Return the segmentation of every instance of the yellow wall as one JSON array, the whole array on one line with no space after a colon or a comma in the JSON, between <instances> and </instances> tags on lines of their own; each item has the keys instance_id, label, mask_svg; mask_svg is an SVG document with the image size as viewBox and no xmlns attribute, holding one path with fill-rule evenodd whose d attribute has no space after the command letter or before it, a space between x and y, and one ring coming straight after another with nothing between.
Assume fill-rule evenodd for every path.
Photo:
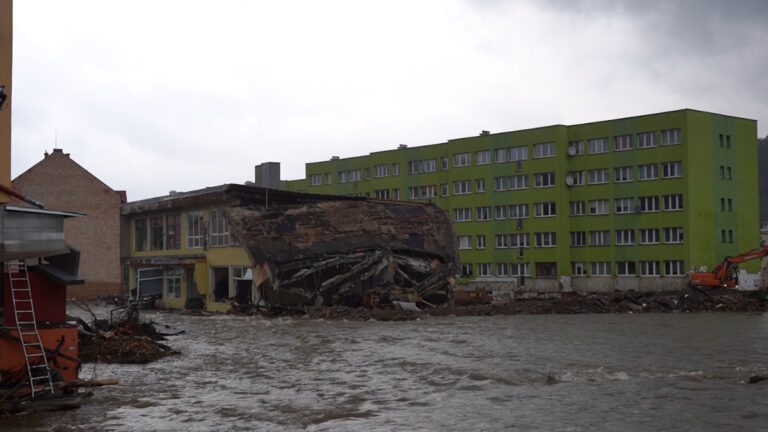
<instances>
[{"instance_id":1,"label":"yellow wall","mask_svg":"<svg viewBox=\"0 0 768 432\"><path fill-rule=\"evenodd\" d=\"M0 85L5 85L8 97L0 113L0 183L9 187L11 186L11 105L12 71L13 18L13 13L12 0L0 0ZM10 201L10 197L6 194L0 191L0 203L5 203Z\"/></svg>"},{"instance_id":2,"label":"yellow wall","mask_svg":"<svg viewBox=\"0 0 768 432\"><path fill-rule=\"evenodd\" d=\"M194 266L193 277L199 294L205 300L206 310L213 312L225 312L229 310L229 304L225 302L215 302L211 285L211 267L229 267L229 290L230 294L234 292L231 266L250 267L251 262L244 248L240 246L210 247L206 250L202 248L187 248L187 216L189 212L204 211L204 220L208 225L210 221L210 209L189 209L182 211L173 211L142 214L130 216L129 225L130 258L179 257L179 265L158 265L152 267L161 267L165 269ZM180 214L181 224L181 248L172 250L159 250L135 251L135 220L143 218L147 219L147 235L146 244L149 245L149 218L156 215ZM188 283L186 270L182 275L181 298L163 298L157 302L157 306L178 309L182 309L188 297ZM135 267L132 265L129 280L131 289L135 288L136 282ZM164 279L163 294L167 293L167 286ZM204 258L191 258L195 255L204 255Z\"/></svg>"}]
</instances>

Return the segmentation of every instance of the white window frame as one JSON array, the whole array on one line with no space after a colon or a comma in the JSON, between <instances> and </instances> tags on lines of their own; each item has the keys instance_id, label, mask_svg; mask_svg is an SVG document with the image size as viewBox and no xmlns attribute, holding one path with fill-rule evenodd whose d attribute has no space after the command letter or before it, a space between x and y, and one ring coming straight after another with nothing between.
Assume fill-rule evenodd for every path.
<instances>
[{"instance_id":1,"label":"white window frame","mask_svg":"<svg viewBox=\"0 0 768 432\"><path fill-rule=\"evenodd\" d=\"M534 204L534 217L556 217L556 202L538 202Z\"/></svg>"},{"instance_id":2,"label":"white window frame","mask_svg":"<svg viewBox=\"0 0 768 432\"><path fill-rule=\"evenodd\" d=\"M638 181L642 181L657 180L658 178L658 163L653 163L649 164L638 165Z\"/></svg>"},{"instance_id":3,"label":"white window frame","mask_svg":"<svg viewBox=\"0 0 768 432\"><path fill-rule=\"evenodd\" d=\"M569 155L573 156L584 155L584 148L585 150L584 141L582 140L575 140L569 142Z\"/></svg>"},{"instance_id":4,"label":"white window frame","mask_svg":"<svg viewBox=\"0 0 768 432\"><path fill-rule=\"evenodd\" d=\"M667 276L680 276L686 274L684 267L684 260L664 260L664 274Z\"/></svg>"},{"instance_id":5,"label":"white window frame","mask_svg":"<svg viewBox=\"0 0 768 432\"><path fill-rule=\"evenodd\" d=\"M680 178L683 176L682 169L682 161L676 161L672 162L668 162L662 163L662 178Z\"/></svg>"},{"instance_id":6,"label":"white window frame","mask_svg":"<svg viewBox=\"0 0 768 432\"><path fill-rule=\"evenodd\" d=\"M574 261L576 262L571 262L571 268L572 276L587 276L587 267L585 262L581 261Z\"/></svg>"},{"instance_id":7,"label":"white window frame","mask_svg":"<svg viewBox=\"0 0 768 432\"><path fill-rule=\"evenodd\" d=\"M614 183L622 183L629 182L633 181L633 166L623 166L614 168Z\"/></svg>"},{"instance_id":8,"label":"white window frame","mask_svg":"<svg viewBox=\"0 0 768 432\"><path fill-rule=\"evenodd\" d=\"M494 154L494 159L495 163L503 163L507 162L507 158L508 150L507 148L498 148L500 149L495 149Z\"/></svg>"},{"instance_id":9,"label":"white window frame","mask_svg":"<svg viewBox=\"0 0 768 432\"><path fill-rule=\"evenodd\" d=\"M375 165L374 168L374 178L379 178L388 177L389 175L389 165L387 164L382 164L380 165Z\"/></svg>"},{"instance_id":10,"label":"white window frame","mask_svg":"<svg viewBox=\"0 0 768 432\"><path fill-rule=\"evenodd\" d=\"M481 165L490 164L491 162L491 154L490 150L484 150L482 151L477 151L475 154L476 165Z\"/></svg>"},{"instance_id":11,"label":"white window frame","mask_svg":"<svg viewBox=\"0 0 768 432\"><path fill-rule=\"evenodd\" d=\"M682 143L682 137L680 128L675 128L671 129L661 130L661 146L673 145L677 145ZM730 136L727 137L730 138Z\"/></svg>"},{"instance_id":12,"label":"white window frame","mask_svg":"<svg viewBox=\"0 0 768 432\"><path fill-rule=\"evenodd\" d=\"M508 219L525 219L529 217L529 208L528 204L513 204L508 206Z\"/></svg>"},{"instance_id":13,"label":"white window frame","mask_svg":"<svg viewBox=\"0 0 768 432\"><path fill-rule=\"evenodd\" d=\"M614 151L625 151L633 149L633 138L632 134L622 135L614 136Z\"/></svg>"},{"instance_id":14,"label":"white window frame","mask_svg":"<svg viewBox=\"0 0 768 432\"><path fill-rule=\"evenodd\" d=\"M600 138L594 138L588 140L588 154L597 154L608 153L610 149L607 136Z\"/></svg>"},{"instance_id":15,"label":"white window frame","mask_svg":"<svg viewBox=\"0 0 768 432\"><path fill-rule=\"evenodd\" d=\"M228 223L223 213L223 209L210 209L209 234L209 247L226 247L230 245L230 235Z\"/></svg>"},{"instance_id":16,"label":"white window frame","mask_svg":"<svg viewBox=\"0 0 768 432\"><path fill-rule=\"evenodd\" d=\"M530 246L529 237L528 233L515 233L509 235L508 242L508 246L511 248L529 248Z\"/></svg>"},{"instance_id":17,"label":"white window frame","mask_svg":"<svg viewBox=\"0 0 768 432\"><path fill-rule=\"evenodd\" d=\"M472 187L472 180L462 180L458 181L453 181L453 195L465 195L473 193L471 189Z\"/></svg>"},{"instance_id":18,"label":"white window frame","mask_svg":"<svg viewBox=\"0 0 768 432\"><path fill-rule=\"evenodd\" d=\"M660 244L660 232L659 228L639 228L639 243L642 245L647 245Z\"/></svg>"},{"instance_id":19,"label":"white window frame","mask_svg":"<svg viewBox=\"0 0 768 432\"><path fill-rule=\"evenodd\" d=\"M600 184L605 184L610 182L610 173L608 168L598 168L594 169L590 169L588 172L589 180L589 185Z\"/></svg>"},{"instance_id":20,"label":"white window frame","mask_svg":"<svg viewBox=\"0 0 768 432\"><path fill-rule=\"evenodd\" d=\"M509 176L507 181L508 185L508 190L521 190L529 188L528 175L526 174L519 175Z\"/></svg>"},{"instance_id":21,"label":"white window frame","mask_svg":"<svg viewBox=\"0 0 768 432\"><path fill-rule=\"evenodd\" d=\"M651 277L660 276L659 261L649 260L651 261L640 261L640 276Z\"/></svg>"},{"instance_id":22,"label":"white window frame","mask_svg":"<svg viewBox=\"0 0 768 432\"><path fill-rule=\"evenodd\" d=\"M310 175L310 186L318 186L322 185L322 174L314 174Z\"/></svg>"},{"instance_id":23,"label":"white window frame","mask_svg":"<svg viewBox=\"0 0 768 432\"><path fill-rule=\"evenodd\" d=\"M476 221L487 221L492 219L491 216L491 207L489 206L484 206L480 207L477 207L476 210L477 217Z\"/></svg>"},{"instance_id":24,"label":"white window frame","mask_svg":"<svg viewBox=\"0 0 768 432\"><path fill-rule=\"evenodd\" d=\"M637 134L637 148L639 149L652 148L657 147L658 143L657 142L657 131L650 131L648 132L642 132Z\"/></svg>"},{"instance_id":25,"label":"white window frame","mask_svg":"<svg viewBox=\"0 0 768 432\"><path fill-rule=\"evenodd\" d=\"M471 153L467 152L462 153L458 153L453 155L453 167L462 167L471 166Z\"/></svg>"},{"instance_id":26,"label":"white window frame","mask_svg":"<svg viewBox=\"0 0 768 432\"><path fill-rule=\"evenodd\" d=\"M535 159L555 157L555 142L547 142L545 143L539 143L533 145L533 158Z\"/></svg>"},{"instance_id":27,"label":"white window frame","mask_svg":"<svg viewBox=\"0 0 768 432\"><path fill-rule=\"evenodd\" d=\"M588 200L589 216L606 215L610 213L609 199L598 199L596 200Z\"/></svg>"},{"instance_id":28,"label":"white window frame","mask_svg":"<svg viewBox=\"0 0 768 432\"><path fill-rule=\"evenodd\" d=\"M552 172L535 173L533 174L534 184L534 188L547 188L555 186L555 172L551 171Z\"/></svg>"},{"instance_id":29,"label":"white window frame","mask_svg":"<svg viewBox=\"0 0 768 432\"><path fill-rule=\"evenodd\" d=\"M615 234L616 246L620 246L635 245L635 229L616 229Z\"/></svg>"},{"instance_id":30,"label":"white window frame","mask_svg":"<svg viewBox=\"0 0 768 432\"><path fill-rule=\"evenodd\" d=\"M634 212L634 198L630 197L625 197L621 198L614 198L614 210L615 214L628 214Z\"/></svg>"},{"instance_id":31,"label":"white window frame","mask_svg":"<svg viewBox=\"0 0 768 432\"><path fill-rule=\"evenodd\" d=\"M492 264L490 263L478 263L477 265L478 273L478 277L485 277L492 276Z\"/></svg>"},{"instance_id":32,"label":"white window frame","mask_svg":"<svg viewBox=\"0 0 768 432\"><path fill-rule=\"evenodd\" d=\"M420 161L420 169L422 173L427 173L436 172L437 170L436 166L437 162L437 160L433 158L431 159L425 159Z\"/></svg>"},{"instance_id":33,"label":"white window frame","mask_svg":"<svg viewBox=\"0 0 768 432\"><path fill-rule=\"evenodd\" d=\"M183 269L179 267L173 267L165 270L165 284L164 297L174 299L181 298L181 294L183 275Z\"/></svg>"},{"instance_id":34,"label":"white window frame","mask_svg":"<svg viewBox=\"0 0 768 432\"><path fill-rule=\"evenodd\" d=\"M641 213L651 213L659 211L659 201L658 196L642 196L638 198L638 204Z\"/></svg>"},{"instance_id":35,"label":"white window frame","mask_svg":"<svg viewBox=\"0 0 768 432\"><path fill-rule=\"evenodd\" d=\"M481 234L476 236L476 239L477 249L485 249L486 247L486 239L485 235Z\"/></svg>"},{"instance_id":36,"label":"white window frame","mask_svg":"<svg viewBox=\"0 0 768 432\"><path fill-rule=\"evenodd\" d=\"M484 193L485 191L485 179L483 178L477 178L479 179L475 179L475 192L478 193Z\"/></svg>"},{"instance_id":37,"label":"white window frame","mask_svg":"<svg viewBox=\"0 0 768 432\"><path fill-rule=\"evenodd\" d=\"M569 211L570 211L569 215L572 216L584 216L585 214L585 207L586 209L585 201L581 200L582 201L571 201L569 204Z\"/></svg>"},{"instance_id":38,"label":"white window frame","mask_svg":"<svg viewBox=\"0 0 768 432\"><path fill-rule=\"evenodd\" d=\"M537 248L552 248L557 247L557 239L556 232L535 232L534 235L534 246Z\"/></svg>"},{"instance_id":39,"label":"white window frame","mask_svg":"<svg viewBox=\"0 0 768 432\"><path fill-rule=\"evenodd\" d=\"M594 230L589 232L589 246L610 246L610 231L606 230Z\"/></svg>"},{"instance_id":40,"label":"white window frame","mask_svg":"<svg viewBox=\"0 0 768 432\"><path fill-rule=\"evenodd\" d=\"M454 210L454 222L467 222L472 221L472 208L458 208Z\"/></svg>"},{"instance_id":41,"label":"white window frame","mask_svg":"<svg viewBox=\"0 0 768 432\"><path fill-rule=\"evenodd\" d=\"M187 248L203 248L205 241L205 227L204 212L200 211L187 212L187 237L186 235ZM195 220L198 222L195 226Z\"/></svg>"},{"instance_id":42,"label":"white window frame","mask_svg":"<svg viewBox=\"0 0 768 432\"><path fill-rule=\"evenodd\" d=\"M582 247L586 246L586 231L570 231L570 247Z\"/></svg>"},{"instance_id":43,"label":"white window frame","mask_svg":"<svg viewBox=\"0 0 768 432\"><path fill-rule=\"evenodd\" d=\"M682 244L684 241L684 227L663 227L664 241L665 244Z\"/></svg>"},{"instance_id":44,"label":"white window frame","mask_svg":"<svg viewBox=\"0 0 768 432\"><path fill-rule=\"evenodd\" d=\"M616 261L616 276L637 276L637 267L635 261Z\"/></svg>"},{"instance_id":45,"label":"white window frame","mask_svg":"<svg viewBox=\"0 0 768 432\"><path fill-rule=\"evenodd\" d=\"M496 220L502 220L506 219L507 211L507 205L496 205L494 209L494 215Z\"/></svg>"},{"instance_id":46,"label":"white window frame","mask_svg":"<svg viewBox=\"0 0 768 432\"><path fill-rule=\"evenodd\" d=\"M515 147L510 147L508 150L508 161L511 162L519 161L528 160L529 154L528 146L517 146Z\"/></svg>"},{"instance_id":47,"label":"white window frame","mask_svg":"<svg viewBox=\"0 0 768 432\"><path fill-rule=\"evenodd\" d=\"M472 248L472 236L470 235L459 235L461 236L457 236L457 241L458 249L461 250L471 250Z\"/></svg>"},{"instance_id":48,"label":"white window frame","mask_svg":"<svg viewBox=\"0 0 768 432\"><path fill-rule=\"evenodd\" d=\"M610 261L591 261L590 264L590 276L600 277L611 276L610 267Z\"/></svg>"},{"instance_id":49,"label":"white window frame","mask_svg":"<svg viewBox=\"0 0 768 432\"><path fill-rule=\"evenodd\" d=\"M663 211L667 212L674 211L683 211L683 194L672 194L670 195L664 195L662 198L663 204Z\"/></svg>"}]
</instances>

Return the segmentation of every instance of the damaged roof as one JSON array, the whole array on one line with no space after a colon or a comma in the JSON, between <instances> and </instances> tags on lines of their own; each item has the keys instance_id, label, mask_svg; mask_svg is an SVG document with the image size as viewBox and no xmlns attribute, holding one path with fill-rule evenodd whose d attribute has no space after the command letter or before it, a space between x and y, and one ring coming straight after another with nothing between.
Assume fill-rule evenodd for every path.
<instances>
[{"instance_id":1,"label":"damaged roof","mask_svg":"<svg viewBox=\"0 0 768 432\"><path fill-rule=\"evenodd\" d=\"M380 249L431 255L447 263L456 263L457 257L453 227L446 212L434 205L360 199L350 200L329 197L329 199L271 208L266 211L262 208L233 207L225 210L232 231L241 241L254 263L258 264L270 261L276 263L316 257L330 254L349 253L358 250Z\"/></svg>"}]
</instances>

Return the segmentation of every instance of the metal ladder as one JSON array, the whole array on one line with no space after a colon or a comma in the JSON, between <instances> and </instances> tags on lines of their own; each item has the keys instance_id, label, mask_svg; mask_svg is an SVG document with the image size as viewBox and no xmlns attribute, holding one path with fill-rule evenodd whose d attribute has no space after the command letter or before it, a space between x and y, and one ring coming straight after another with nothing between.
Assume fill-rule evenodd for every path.
<instances>
[{"instance_id":1,"label":"metal ladder","mask_svg":"<svg viewBox=\"0 0 768 432\"><path fill-rule=\"evenodd\" d=\"M25 261L15 261L6 263L16 321L16 325L26 363L32 396L33 398L37 392L49 390L53 395L54 391L46 354L37 327L27 267ZM41 390L36 388L39 384L47 388Z\"/></svg>"}]
</instances>

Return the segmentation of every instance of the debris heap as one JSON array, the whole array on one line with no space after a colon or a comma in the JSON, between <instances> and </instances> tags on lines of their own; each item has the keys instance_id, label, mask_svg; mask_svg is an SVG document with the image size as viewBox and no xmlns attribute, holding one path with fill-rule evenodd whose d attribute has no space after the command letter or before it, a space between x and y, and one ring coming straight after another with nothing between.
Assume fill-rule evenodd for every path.
<instances>
[{"instance_id":1,"label":"debris heap","mask_svg":"<svg viewBox=\"0 0 768 432\"><path fill-rule=\"evenodd\" d=\"M373 307L399 301L416 303L428 307L448 302L452 294L457 256L453 230L446 213L436 206L371 200L331 200L300 205L282 206L271 208L229 208L226 213L233 232L243 243L252 261L253 282L272 307L324 306Z\"/></svg>"},{"instance_id":2,"label":"debris heap","mask_svg":"<svg viewBox=\"0 0 768 432\"><path fill-rule=\"evenodd\" d=\"M159 342L165 340L165 336L172 335L163 333L157 331L153 323L140 321L136 304L134 303L127 306L121 319L113 323L105 319L97 319L94 315L92 325L77 317L79 328L79 354L81 362L126 363L124 364L135 363L142 364L151 362L170 355L174 355L179 353L167 345Z\"/></svg>"}]
</instances>

